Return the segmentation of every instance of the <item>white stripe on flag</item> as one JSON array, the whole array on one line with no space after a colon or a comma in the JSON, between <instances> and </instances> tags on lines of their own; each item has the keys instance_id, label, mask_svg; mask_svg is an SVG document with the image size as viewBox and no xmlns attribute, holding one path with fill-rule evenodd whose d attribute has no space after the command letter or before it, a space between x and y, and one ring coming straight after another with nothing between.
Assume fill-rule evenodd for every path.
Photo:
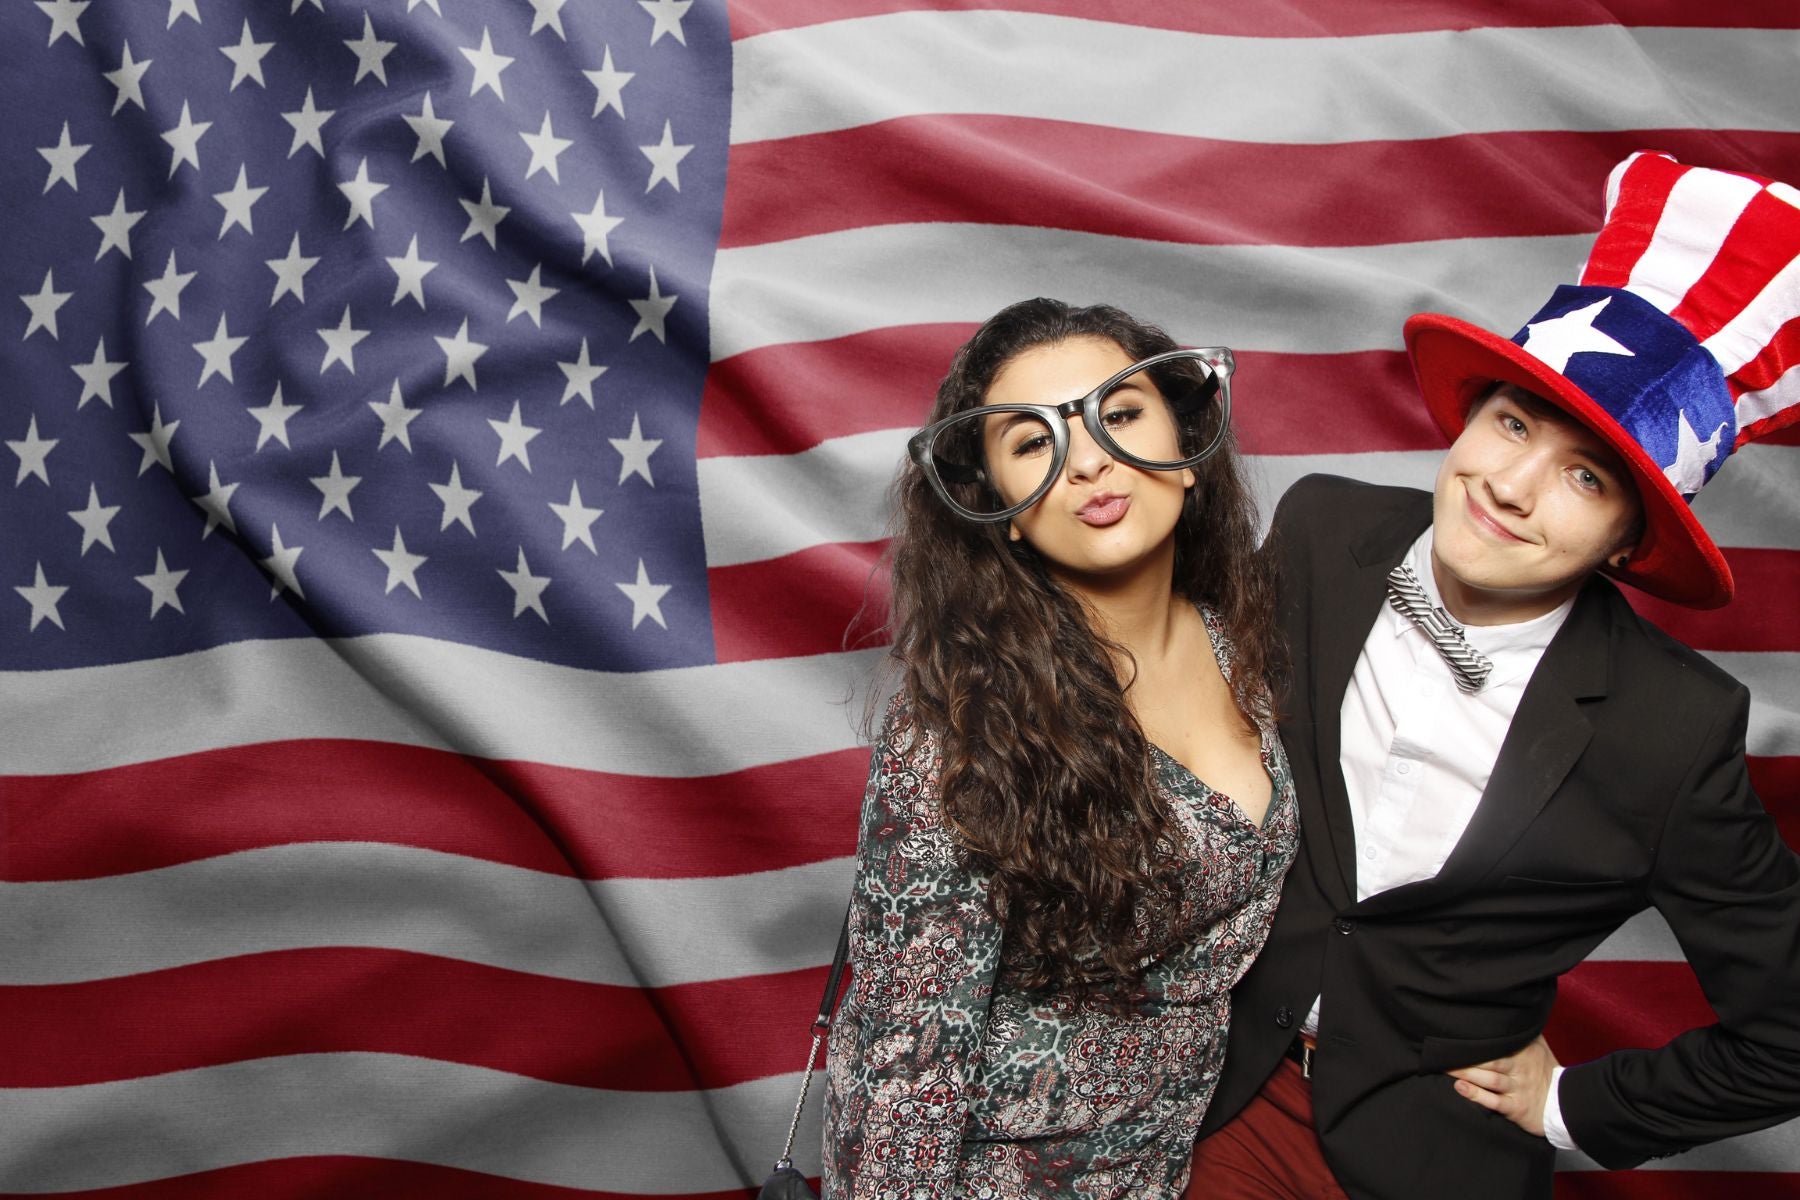
<instances>
[{"instance_id":1,"label":"white stripe on flag","mask_svg":"<svg viewBox=\"0 0 1800 1200\"><path fill-rule=\"evenodd\" d=\"M712 357L715 361L763 347L831 338L900 325L981 321L1019 298L1044 295L1079 303L1107 302L1156 321L1186 345L1224 344L1240 350L1330 353L1401 347L1400 314L1436 309L1494 329L1514 329L1542 303L1546 280L1574 278L1592 239L1588 236L1479 238L1347 247L1179 244L1047 228L937 222L866 227L719 251L713 279ZM946 264L955 264L956 287L945 287Z\"/></svg>"},{"instance_id":2,"label":"white stripe on flag","mask_svg":"<svg viewBox=\"0 0 1800 1200\"><path fill-rule=\"evenodd\" d=\"M733 144L830 131L920 114L955 113L1013 115L1235 141L1331 144L1376 140L1408 140L1500 131L1570 129L1619 130L1667 127L1794 130L1791 37L1750 30L1584 27L1445 30L1338 38L1252 38L1208 35L1029 13L966 11L897 13L806 26L747 38L734 44ZM1571 80L1604 80L1606 85L1572 89Z\"/></svg>"},{"instance_id":3,"label":"white stripe on flag","mask_svg":"<svg viewBox=\"0 0 1800 1200\"><path fill-rule=\"evenodd\" d=\"M69 881L0 884L0 986L81 983L257 953L320 947L362 947L415 952L559 979L631 987L658 987L817 967L830 961L853 871L847 858L740 876L588 882L447 853L381 843L331 842L270 847L140 872ZM845 796L846 821L858 798Z\"/></svg>"}]
</instances>

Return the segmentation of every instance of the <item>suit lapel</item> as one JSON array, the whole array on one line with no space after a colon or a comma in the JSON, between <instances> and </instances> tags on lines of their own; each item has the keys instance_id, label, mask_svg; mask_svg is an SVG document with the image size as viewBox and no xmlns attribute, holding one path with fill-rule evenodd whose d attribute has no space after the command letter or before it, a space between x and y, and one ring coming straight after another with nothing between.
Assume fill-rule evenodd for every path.
<instances>
[{"instance_id":1,"label":"suit lapel","mask_svg":"<svg viewBox=\"0 0 1800 1200\"><path fill-rule=\"evenodd\" d=\"M1437 876L1372 896L1358 908L1371 914L1430 903L1472 886L1517 841L1558 788L1592 739L1593 725L1580 702L1606 696L1609 669L1610 584L1595 579L1582 591L1569 618L1550 644L1525 689L1471 822Z\"/></svg>"},{"instance_id":2,"label":"suit lapel","mask_svg":"<svg viewBox=\"0 0 1800 1200\"><path fill-rule=\"evenodd\" d=\"M1339 903L1346 905L1354 901L1356 873L1354 825L1341 766L1341 704L1360 653L1385 601L1387 575L1431 521L1431 494L1422 492L1402 510L1401 518L1381 522L1343 550L1336 571L1324 573L1322 592L1312 597L1312 661L1310 702L1314 719L1317 759L1322 785L1322 825L1328 830L1339 875ZM1320 828L1316 818L1308 828Z\"/></svg>"}]
</instances>

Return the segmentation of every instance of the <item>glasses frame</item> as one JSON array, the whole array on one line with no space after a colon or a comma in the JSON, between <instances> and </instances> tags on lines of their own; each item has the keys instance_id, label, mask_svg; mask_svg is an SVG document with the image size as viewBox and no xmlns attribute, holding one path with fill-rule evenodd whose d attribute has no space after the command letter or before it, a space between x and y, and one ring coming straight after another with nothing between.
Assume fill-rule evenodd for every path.
<instances>
[{"instance_id":1,"label":"glasses frame","mask_svg":"<svg viewBox=\"0 0 1800 1200\"><path fill-rule=\"evenodd\" d=\"M1065 467L1070 441L1067 419L1080 412L1085 430L1113 458L1143 470L1170 471L1195 467L1222 448L1230 428L1231 382L1236 363L1231 348L1217 346L1175 350L1154 355L1123 368L1083 396L1058 404L1002 403L965 410L928 425L907 439L908 457L921 468L934 491L957 515L977 523L1005 522L1034 505L1048 492ZM1217 386L1212 398L1220 407L1219 427L1209 443L1195 455L1173 462L1158 462L1142 459L1123 449L1107 432L1101 420L1100 403L1107 392L1131 376L1161 364L1180 359L1195 359L1204 365ZM976 411L987 413L1019 412L1038 416L1049 428L1053 441L1053 460L1043 482L1023 500L998 512L982 513L967 508L955 499L940 473L948 473L958 483L977 482L985 476L980 470L937 464L930 447L942 429Z\"/></svg>"}]
</instances>

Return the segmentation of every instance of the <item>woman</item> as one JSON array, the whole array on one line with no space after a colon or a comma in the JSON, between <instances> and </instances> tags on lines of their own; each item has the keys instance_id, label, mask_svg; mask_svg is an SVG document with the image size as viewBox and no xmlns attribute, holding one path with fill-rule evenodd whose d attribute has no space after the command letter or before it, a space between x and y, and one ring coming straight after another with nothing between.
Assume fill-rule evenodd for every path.
<instances>
[{"instance_id":1,"label":"woman","mask_svg":"<svg viewBox=\"0 0 1800 1200\"><path fill-rule=\"evenodd\" d=\"M850 929L855 985L834 1020L828 1070L824 1180L826 1197L1178 1196L1186 1180L1193 1136L1220 1070L1230 988L1262 944L1296 840L1295 798L1267 708L1272 635L1269 576L1254 553L1256 520L1228 438L1230 351L1180 352L1167 335L1106 306L1078 309L1040 298L1003 309L958 352L896 488L900 526L893 557L894 652L904 678L877 740L863 809Z\"/></svg>"}]
</instances>

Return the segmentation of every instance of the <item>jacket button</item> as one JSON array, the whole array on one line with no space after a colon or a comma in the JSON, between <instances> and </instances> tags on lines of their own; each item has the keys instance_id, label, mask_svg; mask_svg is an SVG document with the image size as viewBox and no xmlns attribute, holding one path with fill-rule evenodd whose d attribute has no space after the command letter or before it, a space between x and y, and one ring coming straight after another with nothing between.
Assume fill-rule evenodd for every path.
<instances>
[{"instance_id":1,"label":"jacket button","mask_svg":"<svg viewBox=\"0 0 1800 1200\"><path fill-rule=\"evenodd\" d=\"M1355 922L1347 918L1339 917L1334 920L1334 927L1340 934L1349 935L1355 930Z\"/></svg>"},{"instance_id":2,"label":"jacket button","mask_svg":"<svg viewBox=\"0 0 1800 1200\"><path fill-rule=\"evenodd\" d=\"M1287 1029L1291 1027L1293 1020L1292 1011L1286 1006L1281 1006L1276 1009L1274 1020L1277 1026L1282 1029Z\"/></svg>"}]
</instances>

